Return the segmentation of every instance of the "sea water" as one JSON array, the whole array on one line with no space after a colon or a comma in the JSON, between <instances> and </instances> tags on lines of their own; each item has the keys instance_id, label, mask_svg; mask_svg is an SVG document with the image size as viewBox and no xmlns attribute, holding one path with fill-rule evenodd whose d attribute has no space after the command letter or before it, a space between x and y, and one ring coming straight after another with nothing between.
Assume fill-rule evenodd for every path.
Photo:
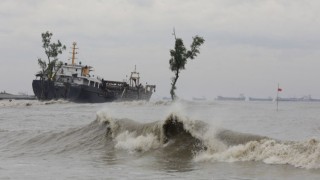
<instances>
[{"instance_id":1,"label":"sea water","mask_svg":"<svg viewBox=\"0 0 320 180\"><path fill-rule=\"evenodd\" d=\"M205 101L201 102L181 101L173 103L169 101L155 101L120 102L97 104L78 104L65 101L34 101L14 100L10 102L6 100L0 100L0 179L320 179L320 103L314 102L280 102L277 111L275 102L239 102Z\"/></svg>"}]
</instances>

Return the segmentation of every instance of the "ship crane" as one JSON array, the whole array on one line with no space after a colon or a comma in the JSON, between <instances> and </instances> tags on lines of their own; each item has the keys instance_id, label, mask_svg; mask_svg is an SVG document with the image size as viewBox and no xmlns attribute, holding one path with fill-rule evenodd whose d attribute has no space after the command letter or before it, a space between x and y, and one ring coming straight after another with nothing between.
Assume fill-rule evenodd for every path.
<instances>
[{"instance_id":1,"label":"ship crane","mask_svg":"<svg viewBox=\"0 0 320 180\"><path fill-rule=\"evenodd\" d=\"M131 72L131 75L129 80L130 86L135 86L133 85L138 86L140 85L140 81L139 83L140 79L139 71L138 73L136 70L136 66L135 64L135 68L133 72Z\"/></svg>"}]
</instances>

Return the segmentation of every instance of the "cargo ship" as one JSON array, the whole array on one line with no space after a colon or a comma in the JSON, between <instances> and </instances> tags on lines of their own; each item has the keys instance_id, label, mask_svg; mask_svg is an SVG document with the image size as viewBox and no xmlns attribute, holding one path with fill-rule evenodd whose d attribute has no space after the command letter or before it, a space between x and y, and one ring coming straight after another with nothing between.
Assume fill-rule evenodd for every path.
<instances>
[{"instance_id":1,"label":"cargo ship","mask_svg":"<svg viewBox=\"0 0 320 180\"><path fill-rule=\"evenodd\" d=\"M86 65L81 65L81 63L76 64L75 62L77 51L76 43L74 41L72 49L72 64L63 63L60 67L55 67L56 74L54 79L50 79L46 73L40 73L36 74L36 79L32 83L33 91L38 100L53 100L62 99L74 102L87 103L99 103L116 101L120 101L149 100L155 90L156 86L146 84L144 87L140 82L140 73L135 70L132 72L128 81L117 81L105 80L97 76L91 75L90 71L93 71L93 67Z\"/></svg>"},{"instance_id":2,"label":"cargo ship","mask_svg":"<svg viewBox=\"0 0 320 180\"><path fill-rule=\"evenodd\" d=\"M218 97L214 99L216 100L223 101L245 101L246 99L246 97L242 94L240 94L239 97L230 97L220 96L216 96Z\"/></svg>"},{"instance_id":3,"label":"cargo ship","mask_svg":"<svg viewBox=\"0 0 320 180\"><path fill-rule=\"evenodd\" d=\"M270 97L266 98L261 98L249 97L248 100L251 101L273 101L273 98Z\"/></svg>"}]
</instances>

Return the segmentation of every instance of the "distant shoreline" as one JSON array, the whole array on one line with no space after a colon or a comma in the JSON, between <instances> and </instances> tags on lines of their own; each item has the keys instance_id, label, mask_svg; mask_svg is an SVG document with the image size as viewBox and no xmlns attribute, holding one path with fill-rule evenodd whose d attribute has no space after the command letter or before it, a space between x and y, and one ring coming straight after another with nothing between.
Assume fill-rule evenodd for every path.
<instances>
[{"instance_id":1,"label":"distant shoreline","mask_svg":"<svg viewBox=\"0 0 320 180\"><path fill-rule=\"evenodd\" d=\"M37 98L33 95L26 95L24 94L20 95L16 95L8 93L4 91L5 92L0 92L0 100L34 100Z\"/></svg>"}]
</instances>

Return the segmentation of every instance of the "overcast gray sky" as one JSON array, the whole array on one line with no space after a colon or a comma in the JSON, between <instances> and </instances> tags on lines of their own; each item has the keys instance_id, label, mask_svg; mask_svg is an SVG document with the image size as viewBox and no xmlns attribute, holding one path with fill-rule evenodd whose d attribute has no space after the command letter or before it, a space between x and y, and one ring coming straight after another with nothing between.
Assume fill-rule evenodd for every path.
<instances>
[{"instance_id":1,"label":"overcast gray sky","mask_svg":"<svg viewBox=\"0 0 320 180\"><path fill-rule=\"evenodd\" d=\"M320 1L316 0L140 0L30 0L0 0L0 61L1 65L0 78L0 90L15 93L22 92L33 93L31 84L35 74L39 69L36 58L45 58L41 40L41 33L48 31L52 32L54 41L58 39L69 48L60 56L60 60L67 61L72 42L77 41L79 48L78 60L95 68L95 74L110 80L123 80L133 70L135 65L142 76L141 81L157 85L157 90L153 97L158 98L169 96L170 85L173 74L169 69L170 49L174 47L173 27L175 27L177 36L183 39L188 48L194 35L204 36L205 42L200 51L200 55L194 60L188 62L177 83L177 95L184 98L200 97L204 96L208 99L214 99L217 95L236 96L243 92L246 96L260 97L275 96L278 82L283 89L282 97L299 97L305 95L310 95L320 98L320 81L319 77L320 59Z\"/></svg>"}]
</instances>

